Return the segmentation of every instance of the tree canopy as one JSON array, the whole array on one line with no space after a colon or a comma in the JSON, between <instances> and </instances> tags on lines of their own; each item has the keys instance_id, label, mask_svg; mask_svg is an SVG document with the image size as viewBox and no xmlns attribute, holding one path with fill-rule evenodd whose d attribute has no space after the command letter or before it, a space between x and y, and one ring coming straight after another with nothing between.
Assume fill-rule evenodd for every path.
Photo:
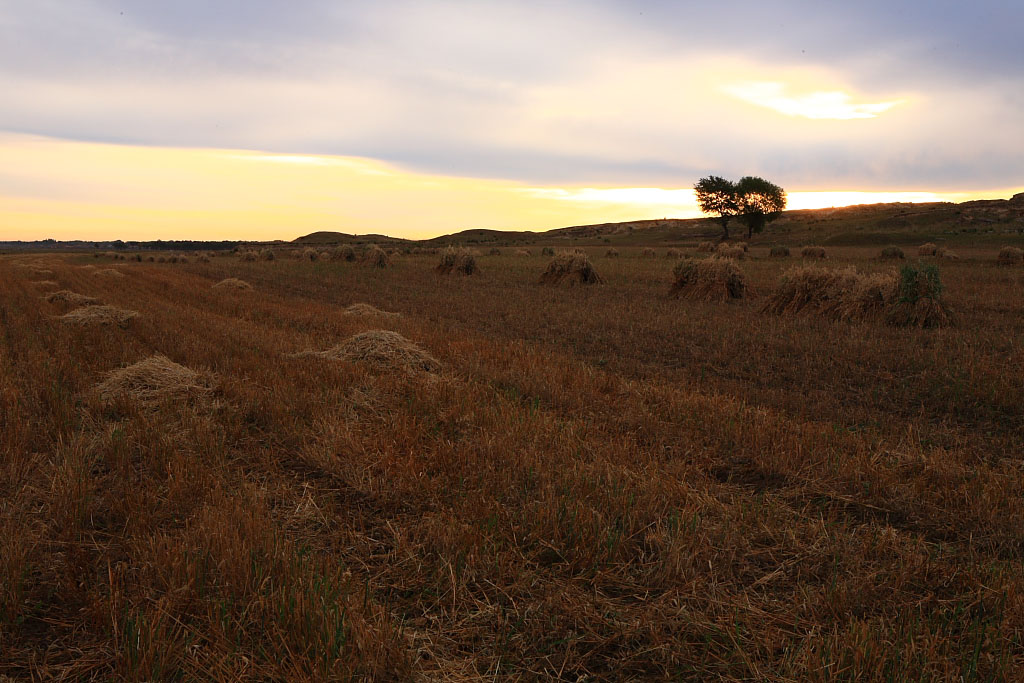
<instances>
[{"instance_id":1,"label":"tree canopy","mask_svg":"<svg viewBox=\"0 0 1024 683\"><path fill-rule=\"evenodd\" d=\"M786 207L786 193L782 188L762 178L753 176L745 176L735 183L727 179L712 175L700 179L694 187L699 208L705 214L717 214L723 229L723 239L729 239L728 222L735 215L748 229L748 239L755 233L762 232L767 223L776 219Z\"/></svg>"}]
</instances>

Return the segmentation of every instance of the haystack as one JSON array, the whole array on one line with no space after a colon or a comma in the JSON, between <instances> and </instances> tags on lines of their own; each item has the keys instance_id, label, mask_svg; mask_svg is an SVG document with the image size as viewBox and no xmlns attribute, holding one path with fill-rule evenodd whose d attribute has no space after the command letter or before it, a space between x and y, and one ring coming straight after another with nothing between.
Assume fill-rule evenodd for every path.
<instances>
[{"instance_id":1,"label":"haystack","mask_svg":"<svg viewBox=\"0 0 1024 683\"><path fill-rule=\"evenodd\" d=\"M656 258L656 253L654 249L647 247L642 250L641 255L642 258Z\"/></svg>"},{"instance_id":2,"label":"haystack","mask_svg":"<svg viewBox=\"0 0 1024 683\"><path fill-rule=\"evenodd\" d=\"M373 330L354 335L341 344L330 349L320 352L305 352L293 355L296 357L318 357L355 363L364 363L378 370L435 372L441 369L440 363L423 349L396 332L385 330Z\"/></svg>"},{"instance_id":3,"label":"haystack","mask_svg":"<svg viewBox=\"0 0 1024 683\"><path fill-rule=\"evenodd\" d=\"M586 255L580 252L564 252L556 255L551 261L542 275L540 281L544 284L556 284L567 283L571 285L580 284L601 284L603 280L593 267Z\"/></svg>"},{"instance_id":4,"label":"haystack","mask_svg":"<svg viewBox=\"0 0 1024 683\"><path fill-rule=\"evenodd\" d=\"M72 311L60 317L65 323L85 326L92 325L116 325L123 328L127 328L131 320L139 315L137 312L106 305L89 305Z\"/></svg>"},{"instance_id":5,"label":"haystack","mask_svg":"<svg viewBox=\"0 0 1024 683\"><path fill-rule=\"evenodd\" d=\"M257 260L258 256L256 252L251 250L245 250L240 253L240 257L242 261L247 262L254 262Z\"/></svg>"},{"instance_id":6,"label":"haystack","mask_svg":"<svg viewBox=\"0 0 1024 683\"><path fill-rule=\"evenodd\" d=\"M60 285L52 280L41 280L39 281L34 281L31 283L40 287L56 287Z\"/></svg>"},{"instance_id":7,"label":"haystack","mask_svg":"<svg viewBox=\"0 0 1024 683\"><path fill-rule=\"evenodd\" d=\"M477 267L475 257L468 249L453 247L449 247L442 253L440 262L435 268L435 272L442 274L459 273L465 275L471 275L477 272Z\"/></svg>"},{"instance_id":8,"label":"haystack","mask_svg":"<svg viewBox=\"0 0 1024 683\"><path fill-rule=\"evenodd\" d=\"M618 250L614 248L611 248L606 251L606 257L613 258L617 258L620 254Z\"/></svg>"},{"instance_id":9,"label":"haystack","mask_svg":"<svg viewBox=\"0 0 1024 683\"><path fill-rule=\"evenodd\" d=\"M318 259L320 255L318 251L312 248L307 247L307 248L303 250L302 255L303 259L314 263Z\"/></svg>"},{"instance_id":10,"label":"haystack","mask_svg":"<svg viewBox=\"0 0 1024 683\"><path fill-rule=\"evenodd\" d=\"M885 260L901 260L905 259L905 254L901 248L894 246L889 246L882 249L880 259Z\"/></svg>"},{"instance_id":11,"label":"haystack","mask_svg":"<svg viewBox=\"0 0 1024 683\"><path fill-rule=\"evenodd\" d=\"M826 259L826 253L824 248L819 246L804 246L801 251L801 257L805 259Z\"/></svg>"},{"instance_id":12,"label":"haystack","mask_svg":"<svg viewBox=\"0 0 1024 683\"><path fill-rule=\"evenodd\" d=\"M735 246L741 249L745 252L749 251L749 244L746 242L740 242L735 244Z\"/></svg>"},{"instance_id":13,"label":"haystack","mask_svg":"<svg viewBox=\"0 0 1024 683\"><path fill-rule=\"evenodd\" d=\"M379 268L386 268L390 262L390 258L384 250L378 247L374 246L367 251L363 257L363 263L372 267Z\"/></svg>"},{"instance_id":14,"label":"haystack","mask_svg":"<svg viewBox=\"0 0 1024 683\"><path fill-rule=\"evenodd\" d=\"M253 286L249 283L243 280L236 278L227 278L213 285L212 288L215 289L241 291L248 291L253 289Z\"/></svg>"},{"instance_id":15,"label":"haystack","mask_svg":"<svg viewBox=\"0 0 1024 683\"><path fill-rule=\"evenodd\" d=\"M722 248L717 251L716 256L720 258L739 260L744 259L746 255L746 251L740 246Z\"/></svg>"},{"instance_id":16,"label":"haystack","mask_svg":"<svg viewBox=\"0 0 1024 683\"><path fill-rule=\"evenodd\" d=\"M100 269L93 272L94 275L98 275L108 277L120 278L124 277L124 273L115 269Z\"/></svg>"},{"instance_id":17,"label":"haystack","mask_svg":"<svg viewBox=\"0 0 1024 683\"><path fill-rule=\"evenodd\" d=\"M666 258L672 258L677 259L681 257L683 253L679 249L675 248L669 248L666 252Z\"/></svg>"},{"instance_id":18,"label":"haystack","mask_svg":"<svg viewBox=\"0 0 1024 683\"><path fill-rule=\"evenodd\" d=\"M697 252L712 252L715 250L715 246L713 242L704 241L699 243L696 249Z\"/></svg>"},{"instance_id":19,"label":"haystack","mask_svg":"<svg viewBox=\"0 0 1024 683\"><path fill-rule=\"evenodd\" d=\"M360 317L401 318L401 313L383 311L365 303L356 303L345 308L342 314L343 316Z\"/></svg>"},{"instance_id":20,"label":"haystack","mask_svg":"<svg viewBox=\"0 0 1024 683\"><path fill-rule=\"evenodd\" d=\"M939 328L952 325L954 321L951 313L941 298L943 288L939 276L938 268L932 264L920 267L905 266L901 269L896 300L887 312L886 322L892 325L902 327Z\"/></svg>"},{"instance_id":21,"label":"haystack","mask_svg":"<svg viewBox=\"0 0 1024 683\"><path fill-rule=\"evenodd\" d=\"M266 261L274 261L276 257L275 256L275 252L270 248L265 248L261 250L259 255L261 260Z\"/></svg>"},{"instance_id":22,"label":"haystack","mask_svg":"<svg viewBox=\"0 0 1024 683\"><path fill-rule=\"evenodd\" d=\"M947 260L959 260L960 258L957 253L947 250L943 254L943 258Z\"/></svg>"},{"instance_id":23,"label":"haystack","mask_svg":"<svg viewBox=\"0 0 1024 683\"><path fill-rule=\"evenodd\" d=\"M677 296L684 296L688 298L712 301L725 301L742 298L746 290L746 282L744 274L732 260L723 258L711 258L702 260L687 260L678 262L673 270L673 282L670 294Z\"/></svg>"},{"instance_id":24,"label":"haystack","mask_svg":"<svg viewBox=\"0 0 1024 683\"><path fill-rule=\"evenodd\" d=\"M171 400L208 400L213 392L213 379L210 375L197 372L180 364L175 363L162 355L155 355L144 360L108 373L104 381L97 385L96 390L103 401L110 402L125 397L147 407L153 407Z\"/></svg>"},{"instance_id":25,"label":"haystack","mask_svg":"<svg viewBox=\"0 0 1024 683\"><path fill-rule=\"evenodd\" d=\"M502 253L500 249L496 248L492 248L488 251L488 255L493 256L500 256L501 254Z\"/></svg>"},{"instance_id":26,"label":"haystack","mask_svg":"<svg viewBox=\"0 0 1024 683\"><path fill-rule=\"evenodd\" d=\"M926 243L918 246L918 256L935 256L938 248L934 243Z\"/></svg>"},{"instance_id":27,"label":"haystack","mask_svg":"<svg viewBox=\"0 0 1024 683\"><path fill-rule=\"evenodd\" d=\"M70 304L78 306L99 303L97 298L84 295L68 290L60 290L44 296L45 300L50 303L59 304Z\"/></svg>"},{"instance_id":28,"label":"haystack","mask_svg":"<svg viewBox=\"0 0 1024 683\"><path fill-rule=\"evenodd\" d=\"M210 263L210 258L206 255L204 254L200 254L196 256L196 260L201 263Z\"/></svg>"},{"instance_id":29,"label":"haystack","mask_svg":"<svg viewBox=\"0 0 1024 683\"><path fill-rule=\"evenodd\" d=\"M514 255L519 256L530 256L532 255L530 250L528 249L517 249L514 253Z\"/></svg>"},{"instance_id":30,"label":"haystack","mask_svg":"<svg viewBox=\"0 0 1024 683\"><path fill-rule=\"evenodd\" d=\"M349 262L355 261L356 253L354 249L351 245L341 245L334 248L331 253L331 258L334 260L339 260Z\"/></svg>"},{"instance_id":31,"label":"haystack","mask_svg":"<svg viewBox=\"0 0 1024 683\"><path fill-rule=\"evenodd\" d=\"M541 255L544 256L554 256L555 252L553 248L549 247L543 247L541 251Z\"/></svg>"},{"instance_id":32,"label":"haystack","mask_svg":"<svg viewBox=\"0 0 1024 683\"><path fill-rule=\"evenodd\" d=\"M998 264L1002 266L1014 266L1024 263L1024 250L1010 246L1006 246L1000 249L998 256Z\"/></svg>"},{"instance_id":33,"label":"haystack","mask_svg":"<svg viewBox=\"0 0 1024 683\"><path fill-rule=\"evenodd\" d=\"M828 309L834 310L837 306L835 302L856 285L859 276L854 268L839 270L832 270L816 266L803 266L791 268L784 273L780 285L763 307L763 311L776 314L789 313L798 313L808 309L818 312Z\"/></svg>"},{"instance_id":34,"label":"haystack","mask_svg":"<svg viewBox=\"0 0 1024 683\"><path fill-rule=\"evenodd\" d=\"M781 245L776 245L771 247L770 252L770 257L790 257L790 250L787 246Z\"/></svg>"}]
</instances>

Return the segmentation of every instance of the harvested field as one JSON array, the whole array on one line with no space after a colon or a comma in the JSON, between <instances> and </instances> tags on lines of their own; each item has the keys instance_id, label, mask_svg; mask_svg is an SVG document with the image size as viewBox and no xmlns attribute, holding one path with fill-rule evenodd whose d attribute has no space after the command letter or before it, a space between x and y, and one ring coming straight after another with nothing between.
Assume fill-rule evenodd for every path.
<instances>
[{"instance_id":1,"label":"harvested field","mask_svg":"<svg viewBox=\"0 0 1024 683\"><path fill-rule=\"evenodd\" d=\"M1021 680L1024 676L1024 574L1018 558L1024 546L1024 418L1024 288L1020 270L995 266L1000 244L952 243L961 260L940 260L942 300L956 316L944 329L886 324L890 308L853 323L833 312L782 316L761 311L793 260L764 258L725 262L744 271L745 296L729 303L669 295L668 261L637 258L643 245L619 246L624 258L600 260L602 287L556 288L539 284L539 260L515 257L512 245L475 278L440 280L433 271L439 256L399 258L385 271L281 258L272 263L225 257L181 267L132 262L128 280L102 279L76 266L93 257L72 255L53 266L63 287L142 314L125 330L66 326L23 271L0 260L0 676L17 680L767 680ZM855 247L828 244L830 267L853 270L868 285L897 278L896 298L929 302L937 296L920 263L913 281L877 257L887 241ZM390 327L442 366L431 374L366 360L380 341L340 362L321 352L380 327ZM202 376L150 403L121 388L101 397L96 385L154 355ZM229 296L209 286L230 276L253 283L259 296ZM392 320L344 313L356 301L403 314ZM143 393L169 386L153 379L135 384ZM287 354L304 348L319 353L290 361ZM592 259L610 247L586 245Z\"/></svg>"}]
</instances>

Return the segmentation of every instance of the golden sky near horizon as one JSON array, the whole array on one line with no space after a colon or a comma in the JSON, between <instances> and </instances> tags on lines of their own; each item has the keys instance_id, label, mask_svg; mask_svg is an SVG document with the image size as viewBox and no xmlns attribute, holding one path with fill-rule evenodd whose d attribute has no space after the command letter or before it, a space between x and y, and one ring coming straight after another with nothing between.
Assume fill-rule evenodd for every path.
<instances>
[{"instance_id":1,"label":"golden sky near horizon","mask_svg":"<svg viewBox=\"0 0 1024 683\"><path fill-rule=\"evenodd\" d=\"M288 240L321 229L361 234L378 233L411 238L427 238L468 228L539 231L571 225L667 217L700 217L691 189L532 186L513 181L448 176L412 171L370 159L324 155L297 155L235 150L150 147L91 143L9 135L0 137L0 175L18 174L20 196L0 196L0 229L4 239L217 239ZM997 189L960 193L902 192L790 192L788 208L795 209L894 201L962 201L978 198L1007 197L1018 190Z\"/></svg>"}]
</instances>

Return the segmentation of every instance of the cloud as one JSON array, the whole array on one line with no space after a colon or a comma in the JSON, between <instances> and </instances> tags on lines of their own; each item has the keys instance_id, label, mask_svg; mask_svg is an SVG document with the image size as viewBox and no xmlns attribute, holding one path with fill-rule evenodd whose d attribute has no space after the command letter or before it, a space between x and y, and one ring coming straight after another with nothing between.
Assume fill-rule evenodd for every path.
<instances>
[{"instance_id":1,"label":"cloud","mask_svg":"<svg viewBox=\"0 0 1024 683\"><path fill-rule=\"evenodd\" d=\"M755 105L771 109L784 115L812 119L829 119L844 120L874 118L902 102L900 100L872 103L853 103L851 94L841 91L816 91L798 95L788 95L786 84L775 82L748 82L722 86L722 91L739 99Z\"/></svg>"}]
</instances>

